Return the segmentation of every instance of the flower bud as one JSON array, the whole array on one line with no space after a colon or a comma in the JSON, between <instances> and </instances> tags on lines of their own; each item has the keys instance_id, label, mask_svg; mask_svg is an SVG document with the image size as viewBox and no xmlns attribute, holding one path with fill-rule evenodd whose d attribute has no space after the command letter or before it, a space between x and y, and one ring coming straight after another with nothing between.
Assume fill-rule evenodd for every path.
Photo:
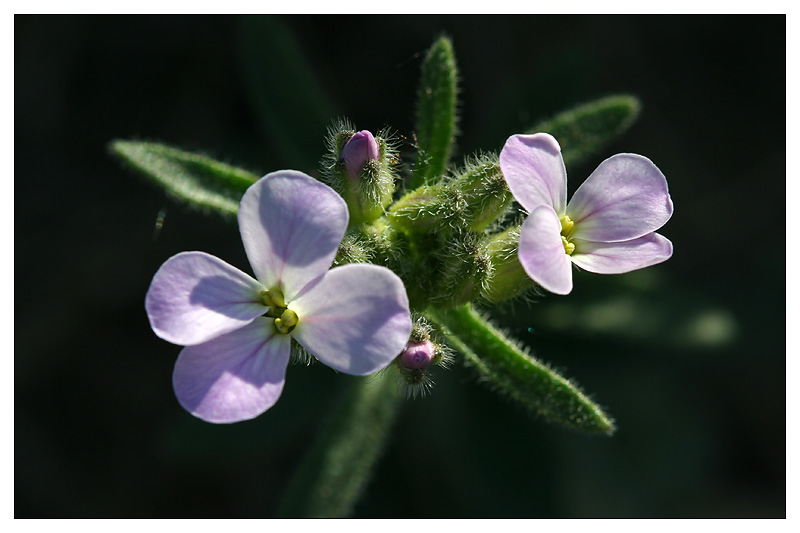
<instances>
[{"instance_id":1,"label":"flower bud","mask_svg":"<svg viewBox=\"0 0 800 533\"><path fill-rule=\"evenodd\" d=\"M440 339L438 334L421 314L412 314L413 321L412 332L404 350L395 360L395 366L397 370L398 386L404 391L407 398L414 398L425 395L433 385L430 373L434 366L449 367L452 362L452 350Z\"/></svg>"},{"instance_id":2,"label":"flower bud","mask_svg":"<svg viewBox=\"0 0 800 533\"><path fill-rule=\"evenodd\" d=\"M513 197L506 183L500 168L499 162L496 156L483 156L467 163L465 168L456 173L451 185L461 191L464 205L463 214L463 223L469 231L481 232L491 223L503 215L512 202Z\"/></svg>"},{"instance_id":3,"label":"flower bud","mask_svg":"<svg viewBox=\"0 0 800 533\"><path fill-rule=\"evenodd\" d=\"M446 241L442 248L442 255L441 272L432 301L446 305L462 305L475 299L483 292L486 282L492 275L492 267L485 241L477 234L469 232L459 233L454 232Z\"/></svg>"},{"instance_id":4,"label":"flower bud","mask_svg":"<svg viewBox=\"0 0 800 533\"><path fill-rule=\"evenodd\" d=\"M486 282L481 294L485 298L494 304L520 295L535 285L523 268L518 258L519 231L521 227L517 225L489 238L487 245L487 254L492 265L491 273Z\"/></svg>"},{"instance_id":5,"label":"flower bud","mask_svg":"<svg viewBox=\"0 0 800 533\"><path fill-rule=\"evenodd\" d=\"M434 185L420 187L408 193L394 204L389 213L389 217L394 225L408 233L447 233L454 230L481 232L491 223L503 215L511 204L513 197L505 182L496 156L483 156L469 162L466 167L447 180Z\"/></svg>"},{"instance_id":6,"label":"flower bud","mask_svg":"<svg viewBox=\"0 0 800 533\"><path fill-rule=\"evenodd\" d=\"M357 180L365 165L370 161L377 161L379 157L379 146L371 132L363 130L352 135L345 145L341 152L340 159L342 160L351 179Z\"/></svg>"},{"instance_id":7,"label":"flower bud","mask_svg":"<svg viewBox=\"0 0 800 533\"><path fill-rule=\"evenodd\" d=\"M327 142L329 151L324 157L321 163L321 180L338 192L347 203L350 216L349 225L353 227L379 218L392 199L395 187L395 172L396 156L394 146L387 138L388 132L382 131L376 136L366 130L355 132L347 122L341 122L329 131Z\"/></svg>"},{"instance_id":8,"label":"flower bud","mask_svg":"<svg viewBox=\"0 0 800 533\"><path fill-rule=\"evenodd\" d=\"M450 189L446 184L439 184L432 186L423 186L408 193L398 200L390 209L388 216L393 225L407 233L435 233L449 230L457 226L460 219L459 212L463 206L459 196L459 191Z\"/></svg>"},{"instance_id":9,"label":"flower bud","mask_svg":"<svg viewBox=\"0 0 800 533\"><path fill-rule=\"evenodd\" d=\"M422 342L409 342L404 350L399 357L398 364L405 368L419 370L424 369L432 363L436 354L436 348L430 340L426 340Z\"/></svg>"}]
</instances>

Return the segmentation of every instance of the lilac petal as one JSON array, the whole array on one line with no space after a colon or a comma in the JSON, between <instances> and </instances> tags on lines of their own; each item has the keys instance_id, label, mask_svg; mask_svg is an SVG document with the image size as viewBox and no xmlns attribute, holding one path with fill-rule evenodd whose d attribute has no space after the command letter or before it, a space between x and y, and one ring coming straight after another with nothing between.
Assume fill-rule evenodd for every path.
<instances>
[{"instance_id":1,"label":"lilac petal","mask_svg":"<svg viewBox=\"0 0 800 533\"><path fill-rule=\"evenodd\" d=\"M349 215L345 201L331 188L300 172L286 170L268 174L249 188L243 196L238 213L239 226L246 253L257 278L269 289L280 288L286 301L290 300L310 281L326 272L332 263L347 227Z\"/></svg>"},{"instance_id":2,"label":"lilac petal","mask_svg":"<svg viewBox=\"0 0 800 533\"><path fill-rule=\"evenodd\" d=\"M545 133L538 133L533 135L513 135L507 140L499 156L500 166L505 179L515 199L529 212L541 205L549 205L561 216L565 213L567 176L559 145L555 138Z\"/></svg>"},{"instance_id":3,"label":"lilac petal","mask_svg":"<svg viewBox=\"0 0 800 533\"><path fill-rule=\"evenodd\" d=\"M545 289L556 294L565 295L572 291L572 280L571 263L566 253L561 235L561 223L555 211L550 206L540 206L527 217L521 229L518 256L523 268L529 277Z\"/></svg>"},{"instance_id":4,"label":"lilac petal","mask_svg":"<svg viewBox=\"0 0 800 533\"><path fill-rule=\"evenodd\" d=\"M619 274L643 268L663 262L671 257L673 249L671 241L657 233L652 233L629 241L604 243L572 239L575 246L575 252L571 257L574 264L590 272L602 274Z\"/></svg>"},{"instance_id":5,"label":"lilac petal","mask_svg":"<svg viewBox=\"0 0 800 533\"><path fill-rule=\"evenodd\" d=\"M355 375L367 375L385 367L403 350L409 338L412 326L405 287L399 277L387 268L369 264L351 264L332 269L322 277L308 290L289 305L299 316L299 323L291 334L303 347L326 365L345 373Z\"/></svg>"},{"instance_id":6,"label":"lilac petal","mask_svg":"<svg viewBox=\"0 0 800 533\"><path fill-rule=\"evenodd\" d=\"M260 317L241 329L199 345L184 348L177 359L173 374L173 386L180 404L193 415L208 422L219 423L228 423L251 419L261 414L275 404L282 392L290 354L290 336L276 333L270 319Z\"/></svg>"},{"instance_id":7,"label":"lilac petal","mask_svg":"<svg viewBox=\"0 0 800 533\"><path fill-rule=\"evenodd\" d=\"M672 215L673 207L665 177L649 159L635 154L618 154L604 161L577 190L568 204L567 213L575 224L573 237L596 242L618 242L637 238L652 232L663 226Z\"/></svg>"},{"instance_id":8,"label":"lilac petal","mask_svg":"<svg viewBox=\"0 0 800 533\"><path fill-rule=\"evenodd\" d=\"M146 295L145 307L153 331L161 338L175 344L187 346L202 343L246 325L267 310L258 300L258 296L263 287L255 280L243 272L214 256L201 252L184 252L171 257L156 272Z\"/></svg>"}]
</instances>

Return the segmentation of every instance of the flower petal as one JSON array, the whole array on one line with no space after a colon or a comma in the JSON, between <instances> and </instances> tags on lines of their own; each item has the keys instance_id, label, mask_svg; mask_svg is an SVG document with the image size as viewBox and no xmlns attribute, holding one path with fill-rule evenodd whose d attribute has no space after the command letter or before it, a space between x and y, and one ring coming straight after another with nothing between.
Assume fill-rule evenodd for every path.
<instances>
[{"instance_id":1,"label":"flower petal","mask_svg":"<svg viewBox=\"0 0 800 533\"><path fill-rule=\"evenodd\" d=\"M540 206L529 215L521 227L518 255L520 262L528 276L545 289L556 294L565 295L572 291L572 280L571 263L566 253L561 235L561 223L555 211L550 206Z\"/></svg>"},{"instance_id":2,"label":"flower petal","mask_svg":"<svg viewBox=\"0 0 800 533\"><path fill-rule=\"evenodd\" d=\"M619 274L643 268L663 262L671 257L673 249L671 241L657 233L652 233L629 241L604 243L572 239L575 246L575 253L571 256L573 263L587 271L602 274Z\"/></svg>"},{"instance_id":3,"label":"flower petal","mask_svg":"<svg viewBox=\"0 0 800 533\"><path fill-rule=\"evenodd\" d=\"M516 200L529 212L541 205L549 205L561 216L565 213L567 176L559 145L555 138L545 133L538 133L533 135L512 135L506 142L499 156L500 166L508 186Z\"/></svg>"},{"instance_id":4,"label":"flower petal","mask_svg":"<svg viewBox=\"0 0 800 533\"><path fill-rule=\"evenodd\" d=\"M244 326L265 312L265 306L258 302L258 294L263 288L258 282L243 272L214 256L201 252L184 252L171 257L156 272L146 295L145 306L152 329L159 337L172 343L187 346L201 343Z\"/></svg>"},{"instance_id":5,"label":"flower petal","mask_svg":"<svg viewBox=\"0 0 800 533\"><path fill-rule=\"evenodd\" d=\"M173 374L173 386L180 404L193 415L208 422L219 423L228 423L251 419L261 414L275 404L282 392L290 354L290 337L276 332L269 319L260 317L241 329L199 345L184 348L177 359Z\"/></svg>"},{"instance_id":6,"label":"flower petal","mask_svg":"<svg viewBox=\"0 0 800 533\"><path fill-rule=\"evenodd\" d=\"M387 268L369 264L351 264L331 269L289 306L299 315L299 322L292 335L301 345L326 365L345 373L355 375L367 375L385 367L403 350L411 332L411 320L407 295L401 279Z\"/></svg>"},{"instance_id":7,"label":"flower petal","mask_svg":"<svg viewBox=\"0 0 800 533\"><path fill-rule=\"evenodd\" d=\"M290 300L310 281L326 272L332 263L347 226L349 215L345 201L331 188L300 172L286 170L268 174L249 188L243 196L238 214L239 225L246 253L257 278L269 289L280 288L286 300Z\"/></svg>"},{"instance_id":8,"label":"flower petal","mask_svg":"<svg viewBox=\"0 0 800 533\"><path fill-rule=\"evenodd\" d=\"M577 190L568 204L567 213L575 223L574 238L600 242L618 242L637 238L652 232L663 226L672 215L673 207L665 176L648 158L634 154L618 154L604 161Z\"/></svg>"}]
</instances>

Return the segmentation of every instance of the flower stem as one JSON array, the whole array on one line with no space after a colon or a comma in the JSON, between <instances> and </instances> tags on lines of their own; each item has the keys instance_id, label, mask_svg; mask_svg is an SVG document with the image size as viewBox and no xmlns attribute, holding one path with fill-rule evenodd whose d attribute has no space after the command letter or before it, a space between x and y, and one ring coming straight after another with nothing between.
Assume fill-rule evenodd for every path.
<instances>
[{"instance_id":1,"label":"flower stem","mask_svg":"<svg viewBox=\"0 0 800 533\"><path fill-rule=\"evenodd\" d=\"M350 382L343 395L335 406L327 424L323 429L296 473L285 495L278 513L280 517L295 518L340 518L349 516L370 479L373 467L381 453L398 410L400 395L395 383L385 373L368 377L349 377Z\"/></svg>"},{"instance_id":2,"label":"flower stem","mask_svg":"<svg viewBox=\"0 0 800 533\"><path fill-rule=\"evenodd\" d=\"M481 316L471 305L467 305L446 309L429 309L426 314L432 320L445 328L448 341L463 354L467 361L484 378L504 392L533 411L547 418L574 428L590 432L610 434L615 430L612 420L572 383L541 362L528 355L510 339Z\"/></svg>"}]
</instances>

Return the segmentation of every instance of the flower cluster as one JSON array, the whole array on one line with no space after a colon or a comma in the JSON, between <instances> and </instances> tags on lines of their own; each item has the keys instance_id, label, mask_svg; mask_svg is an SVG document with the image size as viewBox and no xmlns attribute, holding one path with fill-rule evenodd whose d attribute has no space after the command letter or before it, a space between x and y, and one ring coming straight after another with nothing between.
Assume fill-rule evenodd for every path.
<instances>
[{"instance_id":1,"label":"flower cluster","mask_svg":"<svg viewBox=\"0 0 800 533\"><path fill-rule=\"evenodd\" d=\"M322 182L296 171L286 170L265 175L244 193L238 213L239 230L254 277L204 252L183 252L167 260L155 275L146 297L146 309L153 332L167 341L183 346L174 368L173 385L180 404L194 415L209 422L224 423L251 419L273 406L282 393L293 342L330 368L352 375L368 375L391 366L407 386L408 396L415 397L430 388L429 369L435 365L446 366L452 358L442 335L419 315L427 308L459 306L480 298L494 302L516 296L535 284L561 296L572 291L572 264L593 273L618 274L660 263L672 256L672 242L657 233L674 211L665 177L649 159L635 154L618 154L602 162L567 203L566 169L557 140L546 133L510 136L499 156L483 155L449 177L408 192L392 204L397 177L393 144L383 136L343 126L328 139L331 152L323 161ZM522 225L506 225L513 198L529 213Z\"/></svg>"}]
</instances>

